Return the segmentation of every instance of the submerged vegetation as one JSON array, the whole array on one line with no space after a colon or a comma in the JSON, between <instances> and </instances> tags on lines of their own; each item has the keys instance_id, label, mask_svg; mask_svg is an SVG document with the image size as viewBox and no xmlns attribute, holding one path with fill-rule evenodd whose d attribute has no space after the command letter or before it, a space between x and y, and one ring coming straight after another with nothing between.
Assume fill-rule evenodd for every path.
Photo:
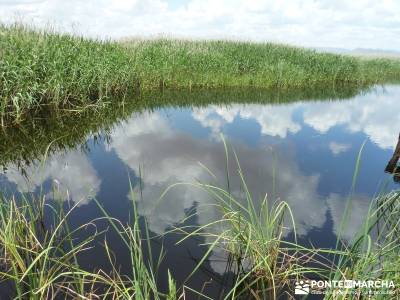
<instances>
[{"instance_id":1,"label":"submerged vegetation","mask_svg":"<svg viewBox=\"0 0 400 300\"><path fill-rule=\"evenodd\" d=\"M119 98L124 99L129 95L142 91L167 88L178 89L229 87L276 88L282 89L324 86L351 85L365 86L372 84L398 80L400 76L400 61L385 59L361 59L341 55L321 53L311 50L269 43L255 43L224 41L192 41L164 39L154 40L136 40L120 42L91 40L80 37L26 28L21 25L7 26L1 25L0 30L0 110L2 125L7 119L19 121L26 112L32 112L47 106L79 110L97 103Z\"/></svg>"}]
</instances>

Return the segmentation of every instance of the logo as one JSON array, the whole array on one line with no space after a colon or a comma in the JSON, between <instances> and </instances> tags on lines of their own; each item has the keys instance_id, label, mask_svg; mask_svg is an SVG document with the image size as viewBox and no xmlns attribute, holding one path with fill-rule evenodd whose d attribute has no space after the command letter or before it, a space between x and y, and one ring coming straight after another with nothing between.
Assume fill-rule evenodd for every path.
<instances>
[{"instance_id":1,"label":"logo","mask_svg":"<svg viewBox=\"0 0 400 300\"><path fill-rule=\"evenodd\" d=\"M303 279L305 280L295 281L295 295L321 294L344 295L351 295L355 294L362 295L379 295L383 294L390 295L394 293L395 289L395 283L391 280L382 280L378 279L372 280L310 280Z\"/></svg>"},{"instance_id":2,"label":"logo","mask_svg":"<svg viewBox=\"0 0 400 300\"><path fill-rule=\"evenodd\" d=\"M298 295L305 295L309 294L310 290L310 285L308 280L305 281L301 280L300 282L296 282L295 287L295 294Z\"/></svg>"}]
</instances>

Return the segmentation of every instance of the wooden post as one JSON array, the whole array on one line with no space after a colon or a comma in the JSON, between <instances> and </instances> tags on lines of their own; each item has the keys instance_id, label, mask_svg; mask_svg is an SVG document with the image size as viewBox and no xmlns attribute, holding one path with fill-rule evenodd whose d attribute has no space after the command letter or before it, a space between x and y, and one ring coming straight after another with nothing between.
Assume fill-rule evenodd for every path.
<instances>
[{"instance_id":1,"label":"wooden post","mask_svg":"<svg viewBox=\"0 0 400 300\"><path fill-rule=\"evenodd\" d=\"M392 157L389 161L385 169L385 172L393 174L394 172L394 180L399 183L400 179L400 167L397 166L397 162L399 161L400 157L400 133L399 136L398 142Z\"/></svg>"}]
</instances>

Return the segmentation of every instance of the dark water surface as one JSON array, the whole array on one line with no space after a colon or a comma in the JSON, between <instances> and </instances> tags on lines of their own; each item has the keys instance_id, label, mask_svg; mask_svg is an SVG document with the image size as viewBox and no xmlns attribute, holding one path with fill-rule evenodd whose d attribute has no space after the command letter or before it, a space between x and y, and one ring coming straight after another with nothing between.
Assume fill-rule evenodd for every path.
<instances>
[{"instance_id":1,"label":"dark water surface","mask_svg":"<svg viewBox=\"0 0 400 300\"><path fill-rule=\"evenodd\" d=\"M108 125L105 131L101 126L80 131L82 136L51 151L44 163L39 162L45 148L32 153L21 149L29 144L30 134L13 139L2 146L3 157L12 157L3 161L4 170L0 174L0 186L9 193L24 192L44 193L55 186L68 198L79 205L72 217L72 224L79 225L102 215L93 199L94 196L113 217L126 221L131 214L129 177L137 196L135 200L138 214L146 218L152 234L162 235L195 211L197 215L186 221L185 225L204 225L219 218L219 213L211 207L212 201L203 191L190 186L181 186L171 189L162 200L158 199L166 188L177 182L219 182L222 186L226 184L226 162L221 133L237 154L248 185L255 201L268 194L271 201L281 199L289 202L295 218L297 233L304 243L311 242L317 247L334 247L336 235L351 187L357 156L364 141L359 174L354 192L350 223L343 235L344 239L350 240L360 227L367 212L372 197L381 191L397 188L393 176L384 172L398 140L400 125L400 86L385 86L343 99L331 100L305 99L304 95L297 102L295 94L290 101L269 103L268 99L230 104L205 104L201 106L166 106L126 114L123 121ZM206 251L206 247L198 246L206 240L188 240L176 247L175 243L182 237L175 235L167 235L153 242L155 254L164 245L167 254L160 270L161 287L165 288L168 268L179 283L182 283ZM214 250L205 265L187 284L214 297L220 292L226 266L224 254ZM109 267L99 246L81 258L85 267ZM107 240L113 248L123 269L127 272L129 267L127 254L118 238L110 234ZM240 185L236 172L237 167L231 152L229 164L231 193L241 195ZM45 132L35 140L45 140L51 133ZM216 176L215 180L202 165L206 166ZM18 150L25 153L18 158ZM66 137L70 132L64 128Z\"/></svg>"}]
</instances>

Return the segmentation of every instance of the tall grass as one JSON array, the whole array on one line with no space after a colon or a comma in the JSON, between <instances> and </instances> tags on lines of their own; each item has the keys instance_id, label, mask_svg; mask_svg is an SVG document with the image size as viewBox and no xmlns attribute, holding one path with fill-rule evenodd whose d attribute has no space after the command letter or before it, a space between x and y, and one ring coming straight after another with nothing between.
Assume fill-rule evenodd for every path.
<instances>
[{"instance_id":1,"label":"tall grass","mask_svg":"<svg viewBox=\"0 0 400 300\"><path fill-rule=\"evenodd\" d=\"M176 292L175 284L170 274L168 274L169 286L169 295L159 292L157 284L157 271L162 261L164 254L162 248L157 260L153 262L151 239L147 226L146 220L143 220L144 224L144 228L140 228L140 219L136 209L135 200L135 195L132 188L131 188L132 218L131 222L127 224L123 224L119 219L112 218L97 200L96 203L101 210L105 218L120 238L122 242L126 247L130 255L130 274L125 276L120 274L114 263L112 263L113 268L113 272L115 275L114 286L117 287L116 291L117 299L136 299L140 300L155 299L174 299ZM112 262L111 249L106 245L105 249L110 260ZM147 259L143 250L143 242L149 251Z\"/></svg>"},{"instance_id":2,"label":"tall grass","mask_svg":"<svg viewBox=\"0 0 400 300\"><path fill-rule=\"evenodd\" d=\"M198 271L208 259L212 251L222 251L227 257L227 263L237 275L223 299L277 299L282 296L293 297L294 281L316 278L326 280L393 280L397 286L393 289L380 290L391 294L373 294L373 299L397 299L400 295L400 191L380 195L372 201L363 225L352 241L346 242L339 239L335 249L307 248L298 242L296 232L295 213L285 201L271 202L266 195L261 201L252 196L235 153L241 193L231 193L231 176L227 170L226 186L222 187L215 184L197 183L189 184L194 187L204 189L216 202L209 208L220 211L221 218L197 228L180 226L174 232L185 233L180 242L193 237L201 238L209 248L189 276ZM137 213L135 198L133 193L130 198L132 210L130 222L125 223L113 217L96 201L102 213L100 218L71 230L68 218L79 203L66 210L57 201L52 205L43 198L30 199L26 197L0 198L0 282L10 285L10 294L17 299L177 299L186 299L185 290L189 290L204 298L208 297L183 285L177 285L170 273L162 275L168 280L168 292L160 292L157 272L165 254L162 249L158 256L152 253L152 238L146 223ZM111 265L111 270L84 270L79 264L79 256L84 251L91 251L94 239L100 236L101 232L97 232L87 239L77 240L78 232L87 230L88 226L95 226L99 219L105 220L120 239L130 257L128 274L122 274L115 259L118 255L105 238L103 250ZM364 299L369 291L362 288L348 291L339 296L334 290L327 289L325 299ZM225 143L226 158L228 167L228 149ZM57 200L57 189L52 197ZM355 294L348 293L355 290Z\"/></svg>"},{"instance_id":3,"label":"tall grass","mask_svg":"<svg viewBox=\"0 0 400 300\"><path fill-rule=\"evenodd\" d=\"M237 166L237 175L240 179L240 187L241 195L231 193L230 180L231 175L226 168L227 175L225 187L213 184L193 183L194 187L204 190L214 199L215 203L210 209L220 210L221 218L213 222L201 226L194 230L187 231L186 227L180 227L176 231L183 232L185 236L181 241L193 237L205 239L209 249L195 270L199 269L212 250L225 253L231 266L230 270L234 271L236 279L223 299L276 299L293 295L293 281L304 277L310 273L318 273L320 269L309 265L315 255L315 251L301 246L297 241L296 227L294 216L287 202L279 200L271 203L266 193L263 199L254 199L248 187L236 153L234 153ZM229 156L229 150L224 139L225 152L228 166ZM293 234L290 240L286 238L289 233Z\"/></svg>"},{"instance_id":4,"label":"tall grass","mask_svg":"<svg viewBox=\"0 0 400 300\"><path fill-rule=\"evenodd\" d=\"M64 214L63 210L45 204L44 198L34 203L24 197L18 200L16 198L8 199L1 197L0 202L0 248L1 266L0 279L7 284L11 285L10 294L14 294L17 299L53 299L57 297L86 298L86 285L94 285L96 276L82 270L77 263L77 257L79 253L86 250L94 236L76 244L73 243L73 234L84 227L70 231L67 219L69 213ZM47 215L51 215L53 220L50 224L46 224L45 215L47 205ZM1 293L7 292L3 289Z\"/></svg>"},{"instance_id":5,"label":"tall grass","mask_svg":"<svg viewBox=\"0 0 400 300\"><path fill-rule=\"evenodd\" d=\"M330 280L384 280L393 281L396 286L394 289L386 288L378 291L387 293L373 295L374 299L398 299L400 296L400 289L399 285L400 279L400 191L383 194L372 201L368 214L364 220L364 224L352 242L348 245L344 244L338 251L331 251L338 256L338 261L333 266L329 275ZM362 299L368 294L369 290L365 288L359 288L357 295L349 294L350 290L345 290L345 294L339 295L330 290L325 299L346 299L351 296L354 299Z\"/></svg>"},{"instance_id":6,"label":"tall grass","mask_svg":"<svg viewBox=\"0 0 400 300\"><path fill-rule=\"evenodd\" d=\"M0 26L0 110L3 120L6 112L12 112L17 119L25 111L38 108L44 105L51 105L57 107L84 107L101 99L105 99L111 96L124 96L133 87L136 79L136 74L132 68L132 59L123 48L115 43L86 40L82 38L56 34L50 31L35 31L19 25L8 27Z\"/></svg>"},{"instance_id":7,"label":"tall grass","mask_svg":"<svg viewBox=\"0 0 400 300\"><path fill-rule=\"evenodd\" d=\"M192 237L203 238L207 243L209 249L196 268L198 269L212 251L216 250L224 252L235 267L236 279L224 299L277 299L285 295L290 299L293 299L295 281L313 279L331 281L347 280L366 281L384 280L393 281L396 287L372 291L377 294L371 294L370 288L342 289L343 293L337 293L337 289L326 289L324 299L363 299L367 297L374 299L398 299L400 292L400 190L377 196L371 201L368 213L353 240L349 242L341 240L341 231L337 235L338 240L336 248L330 249L305 247L297 241L295 218L296 212L292 212L288 204L281 200L271 204L266 194L262 200L254 199L247 185L236 154L237 174L240 178L242 195L231 194L229 184L230 173L227 173L227 183L225 187L213 184L195 183L195 187L205 190L216 202L213 208L221 212L221 219L188 231L184 228L179 228L180 232L184 232L185 236L182 240ZM345 220L348 216L349 204L342 215ZM343 219L344 226L338 230L345 231L349 224ZM359 155L354 177L356 181L359 165ZM226 156L228 160L228 150L225 143ZM352 203L350 197L347 202Z\"/></svg>"},{"instance_id":8,"label":"tall grass","mask_svg":"<svg viewBox=\"0 0 400 300\"><path fill-rule=\"evenodd\" d=\"M214 250L226 251L237 277L223 299L277 299L282 296L293 297L294 281L312 277L327 280L391 280L397 284L400 279L399 262L400 246L400 191L380 196L372 201L370 210L359 233L351 243L342 244L338 249L311 249L301 246L296 239L294 219L289 206L284 202L269 203L266 196L258 206L251 197L243 177L244 199L236 199L226 190L210 184L194 184L212 194L217 201L215 208L221 210L222 218L188 233L182 240L193 237L203 237L207 242L209 249L192 273L196 272ZM185 288L207 299L209 297L184 286L178 286L168 272L169 291L165 293L158 291L157 272L164 255L163 250L156 261L152 261L151 239L146 225L140 226L140 218L136 213L134 199L132 222L125 224L109 215L100 205L104 218L121 239L130 255L131 273L121 274L115 262L115 254L105 240L104 251L112 266L111 272L84 270L78 264L79 253L90 250L94 236L77 243L74 234L95 222L82 225L76 229L70 230L67 218L74 208L66 212L43 201L33 202L27 199L1 199L0 203L0 281L9 285L11 295L17 299L185 299ZM338 295L328 289L324 299L363 299L369 290L360 289L354 294L348 294L350 290L345 290L344 294ZM373 299L396 299L400 294L399 285L394 289L385 289L388 294L374 295ZM289 241L284 236L288 229L294 231L294 237ZM45 205L49 209L47 213L53 216L52 222L45 221ZM334 255L337 259L329 263L325 254ZM145 254L143 242L150 252ZM214 231L217 223L222 230ZM178 232L186 232L183 226ZM2 287L3 295L7 291Z\"/></svg>"},{"instance_id":9,"label":"tall grass","mask_svg":"<svg viewBox=\"0 0 400 300\"><path fill-rule=\"evenodd\" d=\"M144 299L167 299L174 300L178 298L174 279L169 275L169 292L165 294L158 291L156 272L163 256L162 250L157 262L152 261L149 231L141 232L139 218L133 208L133 218L131 224L124 224L120 221L109 216L99 203L104 216L71 230L69 218L79 203L66 210L62 205L50 205L44 198L38 199L29 199L23 195L21 199L0 197L0 283L4 284L0 288L1 299L8 293L9 297L15 299L41 300L46 299ZM103 270L84 270L79 263L79 258L82 252L90 252L95 245L94 241L108 230L101 232L94 231L87 239L79 239L80 232L88 232L88 227L96 227L96 223L104 218L115 231L127 248L131 258L130 263L132 271L128 274L122 274L115 262L115 254L105 238L104 243L104 253L109 260L111 271L107 272ZM144 246L149 250L149 260L145 257Z\"/></svg>"},{"instance_id":10,"label":"tall grass","mask_svg":"<svg viewBox=\"0 0 400 300\"><path fill-rule=\"evenodd\" d=\"M143 41L139 40L119 42L93 40L47 31L30 29L21 25L6 26L2 25L0 29L0 112L2 123L6 119L19 120L24 113L46 106L82 108L115 97L124 98L127 94L143 90L162 89L166 88L191 89L197 87L248 87L288 89L323 85L328 87L346 84L361 85L398 80L400 72L400 61L385 59L368 60L340 55L321 53L305 49L269 43L254 43L227 41L195 41L164 39Z\"/></svg>"}]
</instances>

